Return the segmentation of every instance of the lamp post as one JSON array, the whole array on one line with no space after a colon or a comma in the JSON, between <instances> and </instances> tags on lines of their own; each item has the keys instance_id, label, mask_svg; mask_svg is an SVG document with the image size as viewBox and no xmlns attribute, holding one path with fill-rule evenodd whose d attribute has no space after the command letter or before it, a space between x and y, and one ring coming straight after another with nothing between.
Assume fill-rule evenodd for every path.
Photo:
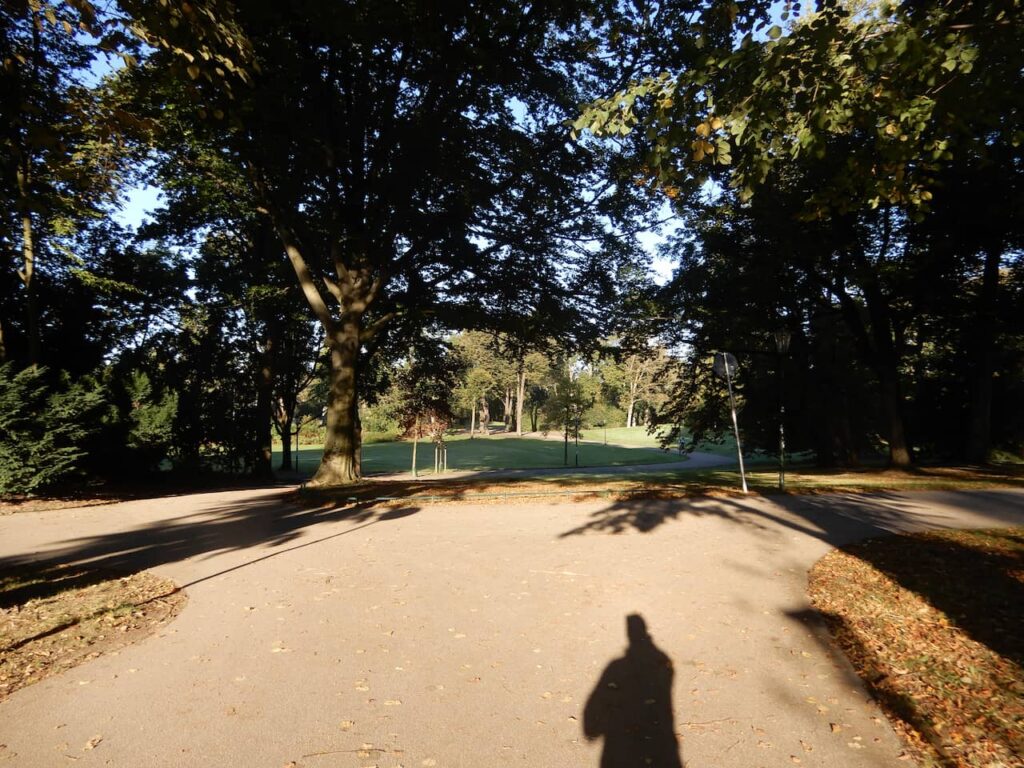
<instances>
[{"instance_id":1,"label":"lamp post","mask_svg":"<svg viewBox=\"0 0 1024 768\"><path fill-rule=\"evenodd\" d=\"M778 355L778 368L780 380L779 399L779 491L785 491L785 442L784 433L785 399L784 357L788 351L791 337L790 332L784 328L780 328L773 333Z\"/></svg>"},{"instance_id":2,"label":"lamp post","mask_svg":"<svg viewBox=\"0 0 1024 768\"><path fill-rule=\"evenodd\" d=\"M578 407L575 411L575 466L579 467L579 438L580 416L580 410Z\"/></svg>"}]
</instances>

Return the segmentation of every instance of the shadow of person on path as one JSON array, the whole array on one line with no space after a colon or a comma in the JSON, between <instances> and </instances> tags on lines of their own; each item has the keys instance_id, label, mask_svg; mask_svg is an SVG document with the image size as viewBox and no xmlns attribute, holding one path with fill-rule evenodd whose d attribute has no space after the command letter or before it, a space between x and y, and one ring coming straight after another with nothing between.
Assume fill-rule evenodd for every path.
<instances>
[{"instance_id":1,"label":"shadow of person on path","mask_svg":"<svg viewBox=\"0 0 1024 768\"><path fill-rule=\"evenodd\" d=\"M672 701L673 668L671 659L653 643L643 617L632 613L626 620L629 644L623 656L609 663L585 705L583 720L583 732L588 741L604 737L601 768L683 768L676 735Z\"/></svg>"}]
</instances>

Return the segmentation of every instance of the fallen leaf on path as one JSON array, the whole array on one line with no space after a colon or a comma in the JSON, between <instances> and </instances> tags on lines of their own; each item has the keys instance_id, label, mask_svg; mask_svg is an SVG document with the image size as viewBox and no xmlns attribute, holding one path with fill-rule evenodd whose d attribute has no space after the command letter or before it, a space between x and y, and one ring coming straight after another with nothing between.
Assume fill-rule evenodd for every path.
<instances>
[{"instance_id":1,"label":"fallen leaf on path","mask_svg":"<svg viewBox=\"0 0 1024 768\"><path fill-rule=\"evenodd\" d=\"M97 735L88 741L83 748L83 751L92 750L96 748L103 740L103 738L101 735Z\"/></svg>"}]
</instances>

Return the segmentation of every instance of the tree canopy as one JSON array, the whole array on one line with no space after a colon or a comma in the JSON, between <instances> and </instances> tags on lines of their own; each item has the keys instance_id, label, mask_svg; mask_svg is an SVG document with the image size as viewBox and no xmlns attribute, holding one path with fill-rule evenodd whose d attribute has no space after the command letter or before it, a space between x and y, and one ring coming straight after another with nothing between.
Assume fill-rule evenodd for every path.
<instances>
[{"instance_id":1,"label":"tree canopy","mask_svg":"<svg viewBox=\"0 0 1024 768\"><path fill-rule=\"evenodd\" d=\"M737 386L748 446L772 451L783 406L793 446L826 463L854 463L880 450L898 467L923 456L985 462L996 448L1021 449L1024 427L1012 405L1022 395L1022 307L1024 27L1019 0L950 2L666 0L658 3L569 0L519 6L493 2L426 4L413 0L272 2L24 0L0 8L0 218L0 384L27 403L15 416L25 451L7 439L5 456L43 455L48 437L28 428L31 413L61 402L59 462L38 472L54 482L116 466L271 473L273 435L288 445L302 423L316 422L326 445L314 485L357 482L363 431L394 433L418 370L445 359L433 409L485 433L496 416L508 432L568 429L569 422L660 425L713 439L724 423L724 393L709 372L712 353L729 349L743 365ZM671 280L657 285L640 239L657 218L673 220L658 256L675 268ZM116 216L124 197L142 184L160 191L161 203L144 224ZM793 340L785 356L774 349L773 333L784 328Z\"/></svg>"}]
</instances>

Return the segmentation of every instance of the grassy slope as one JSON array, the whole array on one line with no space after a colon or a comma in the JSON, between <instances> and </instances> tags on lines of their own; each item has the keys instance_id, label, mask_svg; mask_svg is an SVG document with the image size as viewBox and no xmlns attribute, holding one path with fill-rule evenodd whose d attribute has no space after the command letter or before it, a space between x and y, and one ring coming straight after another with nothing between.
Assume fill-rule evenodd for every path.
<instances>
[{"instance_id":1,"label":"grassy slope","mask_svg":"<svg viewBox=\"0 0 1024 768\"><path fill-rule=\"evenodd\" d=\"M630 428L623 427L603 429L599 428L581 430L581 439L603 443L607 433L607 443L628 446L655 448L660 448L659 435L665 432L665 428L660 428L658 433L653 435L648 433L647 427L642 426ZM730 457L736 457L736 443L731 434L725 434L721 443L711 442L702 442L695 449L700 452ZM775 461L774 457L752 456L747 455L746 461L754 463L771 462ZM686 434L688 444L691 437Z\"/></svg>"},{"instance_id":2,"label":"grassy slope","mask_svg":"<svg viewBox=\"0 0 1024 768\"><path fill-rule=\"evenodd\" d=\"M448 441L448 469L453 470L479 470L564 467L564 446L561 441L521 438L498 437L469 439L464 436L457 436ZM672 453L611 445L607 446L581 442L579 446L579 467L618 466L678 462L684 462L685 458ZM411 467L412 444L407 442L365 444L363 451L363 468L366 473L384 473L409 471ZM307 474L312 472L320 456L320 446L303 446L300 455L300 471ZM420 471L433 471L433 444L420 442L417 453L417 465ZM575 466L576 447L571 441L569 447L569 466ZM279 453L275 450L275 466L280 462Z\"/></svg>"}]
</instances>

